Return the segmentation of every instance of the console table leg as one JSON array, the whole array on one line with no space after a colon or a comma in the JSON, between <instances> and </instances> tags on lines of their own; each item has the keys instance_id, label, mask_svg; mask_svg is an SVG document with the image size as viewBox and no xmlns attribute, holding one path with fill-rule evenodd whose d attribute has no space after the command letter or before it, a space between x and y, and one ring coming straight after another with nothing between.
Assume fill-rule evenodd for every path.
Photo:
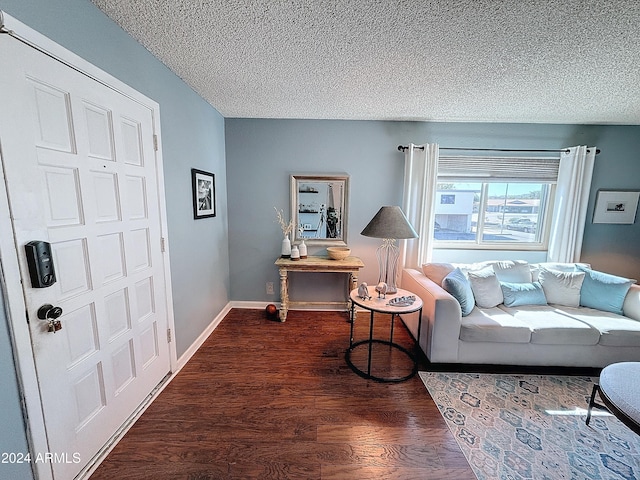
<instances>
[{"instance_id":1,"label":"console table leg","mask_svg":"<svg viewBox=\"0 0 640 480\"><path fill-rule=\"evenodd\" d=\"M279 316L281 322L285 322L287 317L289 303L288 290L288 278L286 269L279 269L280 281L280 286L281 306Z\"/></svg>"},{"instance_id":2,"label":"console table leg","mask_svg":"<svg viewBox=\"0 0 640 480\"><path fill-rule=\"evenodd\" d=\"M347 293L347 299L348 297L349 299L351 290L358 288L358 278L357 271L353 272L349 273L350 284ZM355 305L352 305L352 310L351 321L353 322L356 318L356 312Z\"/></svg>"}]
</instances>

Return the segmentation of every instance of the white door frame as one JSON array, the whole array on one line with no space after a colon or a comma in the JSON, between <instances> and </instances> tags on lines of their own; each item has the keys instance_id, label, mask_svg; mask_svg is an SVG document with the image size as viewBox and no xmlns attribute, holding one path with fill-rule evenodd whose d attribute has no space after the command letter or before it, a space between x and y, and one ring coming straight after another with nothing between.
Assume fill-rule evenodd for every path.
<instances>
[{"instance_id":1,"label":"white door frame","mask_svg":"<svg viewBox=\"0 0 640 480\"><path fill-rule=\"evenodd\" d=\"M26 309L18 260L18 251L12 235L0 235L0 287L4 296L14 350L14 357L28 432L29 446L33 459L37 453L43 454L49 451L32 344L25 313ZM160 226L164 247L162 252L166 294L167 325L171 332L175 332L170 268L162 152L160 138L160 120L159 105L155 102L112 76L0 10L0 35L8 34L17 39L56 59L96 81L145 106L152 111L154 132L157 143L155 154L159 200ZM0 162L0 232L13 232L13 230L2 162ZM32 464L33 471L39 480L54 478L50 466L45 463ZM170 372L176 372L178 363L176 350L175 333L170 343ZM123 436L127 429L123 429L117 436ZM133 418L142 412L131 412ZM104 448L103 456L111 449ZM91 471L86 469L85 474Z\"/></svg>"}]
</instances>

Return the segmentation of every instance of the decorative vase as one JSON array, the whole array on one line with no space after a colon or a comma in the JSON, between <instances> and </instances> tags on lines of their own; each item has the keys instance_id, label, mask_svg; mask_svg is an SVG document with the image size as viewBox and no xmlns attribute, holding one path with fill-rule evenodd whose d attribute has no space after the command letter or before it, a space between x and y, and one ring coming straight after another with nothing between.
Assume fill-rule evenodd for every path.
<instances>
[{"instance_id":1,"label":"decorative vase","mask_svg":"<svg viewBox=\"0 0 640 480\"><path fill-rule=\"evenodd\" d=\"M289 238L287 234L282 241L281 256L285 258L289 258L291 255L291 243Z\"/></svg>"},{"instance_id":2,"label":"decorative vase","mask_svg":"<svg viewBox=\"0 0 640 480\"><path fill-rule=\"evenodd\" d=\"M291 247L291 251L290 256L292 258L290 259L295 261L300 260L300 255L298 247L295 245Z\"/></svg>"},{"instance_id":3,"label":"decorative vase","mask_svg":"<svg viewBox=\"0 0 640 480\"><path fill-rule=\"evenodd\" d=\"M307 258L307 247L305 243L303 238L302 241L298 248L299 248L299 250L300 258L303 259Z\"/></svg>"}]
</instances>

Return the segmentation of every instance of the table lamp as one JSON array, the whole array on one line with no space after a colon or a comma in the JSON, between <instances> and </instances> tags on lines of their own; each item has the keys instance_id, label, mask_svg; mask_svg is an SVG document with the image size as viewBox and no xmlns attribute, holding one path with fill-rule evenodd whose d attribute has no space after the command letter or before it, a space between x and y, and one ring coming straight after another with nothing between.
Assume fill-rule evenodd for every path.
<instances>
[{"instance_id":1,"label":"table lamp","mask_svg":"<svg viewBox=\"0 0 640 480\"><path fill-rule=\"evenodd\" d=\"M417 234L402 211L400 207L396 206L383 206L363 230L360 234L370 237L383 239L383 243L376 251L379 264L379 278L378 282L384 282L387 286L386 293L392 294L397 292L396 282L399 253L399 249L396 243L396 239L418 238Z\"/></svg>"}]
</instances>

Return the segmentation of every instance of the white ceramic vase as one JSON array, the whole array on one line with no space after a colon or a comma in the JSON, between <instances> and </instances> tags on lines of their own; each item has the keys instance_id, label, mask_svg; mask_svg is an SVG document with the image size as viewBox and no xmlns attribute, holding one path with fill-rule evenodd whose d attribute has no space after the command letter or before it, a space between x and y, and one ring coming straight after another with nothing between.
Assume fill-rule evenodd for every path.
<instances>
[{"instance_id":1,"label":"white ceramic vase","mask_svg":"<svg viewBox=\"0 0 640 480\"><path fill-rule=\"evenodd\" d=\"M281 256L287 258L291 257L291 243L289 238L287 234L282 241Z\"/></svg>"},{"instance_id":2,"label":"white ceramic vase","mask_svg":"<svg viewBox=\"0 0 640 480\"><path fill-rule=\"evenodd\" d=\"M298 248L299 248L299 254L301 259L307 258L307 247L303 239L300 244Z\"/></svg>"}]
</instances>

